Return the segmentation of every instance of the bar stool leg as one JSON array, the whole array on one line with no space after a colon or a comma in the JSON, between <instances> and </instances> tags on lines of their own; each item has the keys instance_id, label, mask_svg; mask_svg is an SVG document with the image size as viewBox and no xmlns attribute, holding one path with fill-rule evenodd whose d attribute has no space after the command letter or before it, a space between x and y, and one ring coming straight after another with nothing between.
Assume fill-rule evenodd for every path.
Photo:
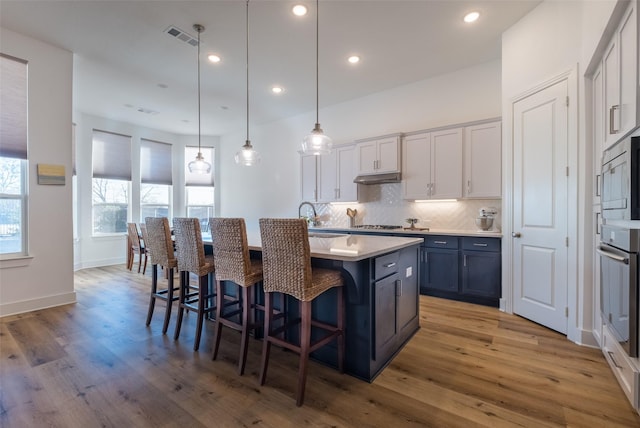
<instances>
[{"instance_id":1,"label":"bar stool leg","mask_svg":"<svg viewBox=\"0 0 640 428\"><path fill-rule=\"evenodd\" d=\"M166 303L165 316L162 333L166 334L169 324L173 302L174 284L173 272L173 268L166 270L171 272L168 279L168 283L167 298ZM157 282L157 269L154 267L153 273L155 276Z\"/></svg>"},{"instance_id":2,"label":"bar stool leg","mask_svg":"<svg viewBox=\"0 0 640 428\"><path fill-rule=\"evenodd\" d=\"M262 352L260 376L259 377L260 385L264 385L266 378L271 344L270 339L271 330L272 326L271 325L273 318L273 293L265 292L265 303L264 326L263 348Z\"/></svg>"},{"instance_id":3,"label":"bar stool leg","mask_svg":"<svg viewBox=\"0 0 640 428\"><path fill-rule=\"evenodd\" d=\"M174 335L174 340L177 340L179 338L181 326L183 318L184 310L184 304L188 290L189 286L189 273L186 271L180 271L180 281L178 315Z\"/></svg>"},{"instance_id":4,"label":"bar stool leg","mask_svg":"<svg viewBox=\"0 0 640 428\"><path fill-rule=\"evenodd\" d=\"M219 348L220 341L221 337L221 333L223 325L221 321L223 319L224 297L221 281L216 280L216 324L214 330L214 347L212 356L212 360L216 360Z\"/></svg>"},{"instance_id":5,"label":"bar stool leg","mask_svg":"<svg viewBox=\"0 0 640 428\"><path fill-rule=\"evenodd\" d=\"M311 336L311 301L300 301L301 314L300 335L300 347L299 366L298 381L296 399L296 405L299 406L303 405L307 373Z\"/></svg>"},{"instance_id":6,"label":"bar stool leg","mask_svg":"<svg viewBox=\"0 0 640 428\"><path fill-rule=\"evenodd\" d=\"M193 350L198 352L204 320L205 309L209 286L208 279L209 281L209 275L204 275L199 278L199 298L198 311L196 331L194 346Z\"/></svg>"},{"instance_id":7,"label":"bar stool leg","mask_svg":"<svg viewBox=\"0 0 640 428\"><path fill-rule=\"evenodd\" d=\"M337 321L337 327L341 330L341 334L337 337L338 343L338 366L340 373L344 373L345 347L345 337L344 322L345 318L344 291L344 287L340 287L337 291L338 296Z\"/></svg>"},{"instance_id":8,"label":"bar stool leg","mask_svg":"<svg viewBox=\"0 0 640 428\"><path fill-rule=\"evenodd\" d=\"M250 314L252 303L250 297L250 287L239 286L242 290L242 330L239 364L238 371L239 375L243 375L244 373L246 362L248 345L250 322Z\"/></svg>"},{"instance_id":9,"label":"bar stool leg","mask_svg":"<svg viewBox=\"0 0 640 428\"><path fill-rule=\"evenodd\" d=\"M152 265L152 285L150 297L150 300L146 322L146 325L149 326L151 321L155 305L155 295L157 291L157 265Z\"/></svg>"}]
</instances>

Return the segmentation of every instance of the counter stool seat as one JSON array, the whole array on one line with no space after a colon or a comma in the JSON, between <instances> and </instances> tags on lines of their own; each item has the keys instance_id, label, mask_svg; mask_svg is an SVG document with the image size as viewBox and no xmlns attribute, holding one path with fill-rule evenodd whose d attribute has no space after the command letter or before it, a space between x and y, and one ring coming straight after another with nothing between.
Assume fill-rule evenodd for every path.
<instances>
[{"instance_id":1,"label":"counter stool seat","mask_svg":"<svg viewBox=\"0 0 640 428\"><path fill-rule=\"evenodd\" d=\"M259 381L262 386L265 382L272 343L300 354L296 398L296 405L301 406L304 400L309 354L332 341L337 339L337 361L339 370L343 373L344 363L344 294L342 273L336 270L312 268L310 253L307 222L303 219L259 219L261 236L265 302L264 340ZM312 303L318 296L336 287L336 324L332 325L312 319ZM296 299L300 307L300 318L290 319L285 315L285 323L277 327L273 304L273 293L283 293ZM290 342L282 333L287 331L292 324L299 324L300 338L298 343ZM314 342L311 341L311 326L325 333Z\"/></svg>"}]
</instances>

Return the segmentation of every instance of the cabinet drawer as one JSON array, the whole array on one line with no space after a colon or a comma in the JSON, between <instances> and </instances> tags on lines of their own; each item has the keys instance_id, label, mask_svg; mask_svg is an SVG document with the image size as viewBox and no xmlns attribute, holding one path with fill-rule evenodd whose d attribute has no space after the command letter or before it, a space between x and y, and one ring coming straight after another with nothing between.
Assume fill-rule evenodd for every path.
<instances>
[{"instance_id":1,"label":"cabinet drawer","mask_svg":"<svg viewBox=\"0 0 640 428\"><path fill-rule=\"evenodd\" d=\"M396 252L385 255L378 257L374 260L375 270L375 280L386 277L387 276L398 271L399 252Z\"/></svg>"},{"instance_id":2,"label":"cabinet drawer","mask_svg":"<svg viewBox=\"0 0 640 428\"><path fill-rule=\"evenodd\" d=\"M609 331L607 326L603 326L603 344L602 349L604 356L612 370L624 392L634 408L638 409L640 405L639 401L640 375L637 368L635 368L629 360L624 351L617 342L614 337Z\"/></svg>"},{"instance_id":3,"label":"cabinet drawer","mask_svg":"<svg viewBox=\"0 0 640 428\"><path fill-rule=\"evenodd\" d=\"M458 249L458 238L454 236L442 236L435 235L431 236L427 236L425 239L425 247L435 248Z\"/></svg>"},{"instance_id":4,"label":"cabinet drawer","mask_svg":"<svg viewBox=\"0 0 640 428\"><path fill-rule=\"evenodd\" d=\"M485 251L494 251L499 252L501 248L500 239L496 238L474 237L462 237L462 248L466 250Z\"/></svg>"}]
</instances>

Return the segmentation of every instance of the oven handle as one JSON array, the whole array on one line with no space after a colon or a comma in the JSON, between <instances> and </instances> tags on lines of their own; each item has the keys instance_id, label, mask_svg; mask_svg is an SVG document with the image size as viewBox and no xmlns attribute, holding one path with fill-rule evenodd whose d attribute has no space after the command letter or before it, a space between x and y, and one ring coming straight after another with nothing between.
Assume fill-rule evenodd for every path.
<instances>
[{"instance_id":1,"label":"oven handle","mask_svg":"<svg viewBox=\"0 0 640 428\"><path fill-rule=\"evenodd\" d=\"M598 246L596 250L598 254L607 257L616 261L621 262L628 265L629 263L629 258L627 257L617 255L607 251L601 246Z\"/></svg>"}]
</instances>

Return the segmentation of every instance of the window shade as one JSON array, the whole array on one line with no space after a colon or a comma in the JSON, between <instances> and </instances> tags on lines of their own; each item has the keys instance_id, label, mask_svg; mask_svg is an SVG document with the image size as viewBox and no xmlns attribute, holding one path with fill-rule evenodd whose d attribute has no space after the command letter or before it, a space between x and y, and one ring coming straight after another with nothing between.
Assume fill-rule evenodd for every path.
<instances>
[{"instance_id":1,"label":"window shade","mask_svg":"<svg viewBox=\"0 0 640 428\"><path fill-rule=\"evenodd\" d=\"M93 147L92 151L93 159L93 177L98 178L113 179L131 181L131 137L97 130L93 130Z\"/></svg>"},{"instance_id":2,"label":"window shade","mask_svg":"<svg viewBox=\"0 0 640 428\"><path fill-rule=\"evenodd\" d=\"M172 185L172 146L169 144L143 139L141 141L141 151L140 155L141 163L141 183L168 185Z\"/></svg>"},{"instance_id":3,"label":"window shade","mask_svg":"<svg viewBox=\"0 0 640 428\"><path fill-rule=\"evenodd\" d=\"M190 173L188 167L189 162L190 162L196 158L198 151L198 147L185 147L185 186L201 186L214 187L214 176L213 159L214 149L210 147L201 147L200 151L205 161L209 162L212 166L210 173L208 174Z\"/></svg>"},{"instance_id":4,"label":"window shade","mask_svg":"<svg viewBox=\"0 0 640 428\"><path fill-rule=\"evenodd\" d=\"M0 156L12 158L27 159L27 120L28 116L27 103L28 96L27 77L27 62L0 53Z\"/></svg>"}]
</instances>

